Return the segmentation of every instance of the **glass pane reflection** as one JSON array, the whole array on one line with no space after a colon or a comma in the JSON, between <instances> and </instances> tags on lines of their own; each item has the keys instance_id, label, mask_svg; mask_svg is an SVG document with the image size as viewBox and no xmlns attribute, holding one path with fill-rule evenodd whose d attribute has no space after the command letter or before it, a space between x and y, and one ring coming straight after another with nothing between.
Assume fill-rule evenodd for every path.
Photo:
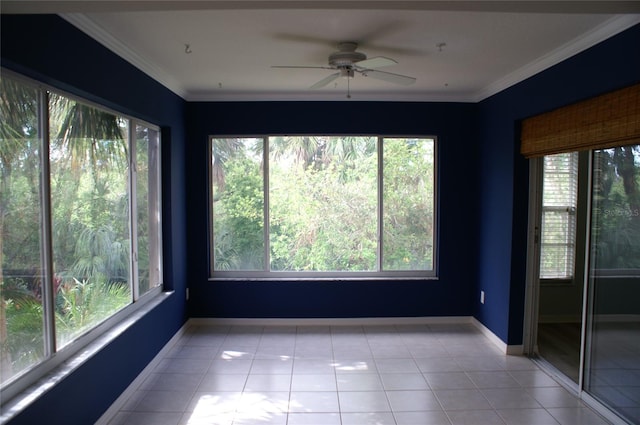
<instances>
[{"instance_id":1,"label":"glass pane reflection","mask_svg":"<svg viewBox=\"0 0 640 425\"><path fill-rule=\"evenodd\" d=\"M640 302L640 210L640 145L634 145L594 151L591 235L590 247L591 257L589 274L590 292L587 357L585 373L585 390L632 423L640 423Z\"/></svg>"}]
</instances>

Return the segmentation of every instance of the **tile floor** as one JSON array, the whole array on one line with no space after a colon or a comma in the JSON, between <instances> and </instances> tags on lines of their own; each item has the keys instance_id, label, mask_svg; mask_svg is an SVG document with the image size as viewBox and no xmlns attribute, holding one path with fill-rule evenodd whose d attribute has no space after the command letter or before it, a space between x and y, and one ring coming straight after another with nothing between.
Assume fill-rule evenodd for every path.
<instances>
[{"instance_id":1,"label":"tile floor","mask_svg":"<svg viewBox=\"0 0 640 425\"><path fill-rule=\"evenodd\" d=\"M572 395L525 357L504 355L470 323L402 326L204 326L190 325L112 419L108 425L362 425L454 425L458 424L481 425L500 424L505 425L592 425L608 423Z\"/></svg>"}]
</instances>

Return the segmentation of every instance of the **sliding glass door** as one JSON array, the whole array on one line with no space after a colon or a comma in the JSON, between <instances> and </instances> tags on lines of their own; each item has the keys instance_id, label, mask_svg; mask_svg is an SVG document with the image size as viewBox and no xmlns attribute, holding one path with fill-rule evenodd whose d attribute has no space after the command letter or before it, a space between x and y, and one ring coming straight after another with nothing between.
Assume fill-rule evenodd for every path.
<instances>
[{"instance_id":1,"label":"sliding glass door","mask_svg":"<svg viewBox=\"0 0 640 425\"><path fill-rule=\"evenodd\" d=\"M640 424L640 145L634 145L593 151L591 211L588 288L587 333L583 390L631 423Z\"/></svg>"},{"instance_id":2,"label":"sliding glass door","mask_svg":"<svg viewBox=\"0 0 640 425\"><path fill-rule=\"evenodd\" d=\"M538 235L537 282L534 339L532 353L567 378L566 382L588 398L595 399L629 424L640 424L640 144L546 156L536 164L540 190L533 190L539 195L536 230Z\"/></svg>"}]
</instances>

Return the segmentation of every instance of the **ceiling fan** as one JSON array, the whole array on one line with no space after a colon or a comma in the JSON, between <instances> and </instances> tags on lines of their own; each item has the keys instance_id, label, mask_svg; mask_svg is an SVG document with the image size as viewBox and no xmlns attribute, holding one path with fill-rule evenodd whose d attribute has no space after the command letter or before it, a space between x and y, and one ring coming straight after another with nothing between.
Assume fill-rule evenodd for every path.
<instances>
[{"instance_id":1,"label":"ceiling fan","mask_svg":"<svg viewBox=\"0 0 640 425\"><path fill-rule=\"evenodd\" d=\"M347 82L354 77L356 73L366 77L370 77L389 82L402 85L411 85L417 80L413 77L377 70L380 68L398 64L395 60L385 57L380 56L369 58L363 53L356 51L358 44L354 42L340 42L338 45L338 51L331 53L328 58L328 66L271 66L275 68L312 69L328 69L337 71L314 84L309 88L316 89L324 87L338 78L343 77L347 78ZM349 92L347 97L350 97Z\"/></svg>"}]
</instances>

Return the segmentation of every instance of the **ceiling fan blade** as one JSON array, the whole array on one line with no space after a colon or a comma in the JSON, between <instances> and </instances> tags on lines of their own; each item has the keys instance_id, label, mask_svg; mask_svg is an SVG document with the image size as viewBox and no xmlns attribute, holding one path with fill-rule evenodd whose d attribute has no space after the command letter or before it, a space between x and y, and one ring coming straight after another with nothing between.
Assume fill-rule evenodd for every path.
<instances>
[{"instance_id":1,"label":"ceiling fan blade","mask_svg":"<svg viewBox=\"0 0 640 425\"><path fill-rule=\"evenodd\" d=\"M311 86L310 89L316 89L324 87L333 81L337 79L340 75L340 73L339 72L330 75Z\"/></svg>"},{"instance_id":2,"label":"ceiling fan blade","mask_svg":"<svg viewBox=\"0 0 640 425\"><path fill-rule=\"evenodd\" d=\"M334 68L323 66L271 66L271 68L276 68L295 69L334 69Z\"/></svg>"},{"instance_id":3,"label":"ceiling fan blade","mask_svg":"<svg viewBox=\"0 0 640 425\"><path fill-rule=\"evenodd\" d=\"M383 67L387 66L396 65L398 62L392 59L386 57L380 56L369 58L355 63L355 67L366 69L374 69Z\"/></svg>"},{"instance_id":4,"label":"ceiling fan blade","mask_svg":"<svg viewBox=\"0 0 640 425\"><path fill-rule=\"evenodd\" d=\"M404 85L409 85L413 84L417 78L382 71L372 70L367 70L362 73L363 75L385 81L397 84Z\"/></svg>"}]
</instances>

